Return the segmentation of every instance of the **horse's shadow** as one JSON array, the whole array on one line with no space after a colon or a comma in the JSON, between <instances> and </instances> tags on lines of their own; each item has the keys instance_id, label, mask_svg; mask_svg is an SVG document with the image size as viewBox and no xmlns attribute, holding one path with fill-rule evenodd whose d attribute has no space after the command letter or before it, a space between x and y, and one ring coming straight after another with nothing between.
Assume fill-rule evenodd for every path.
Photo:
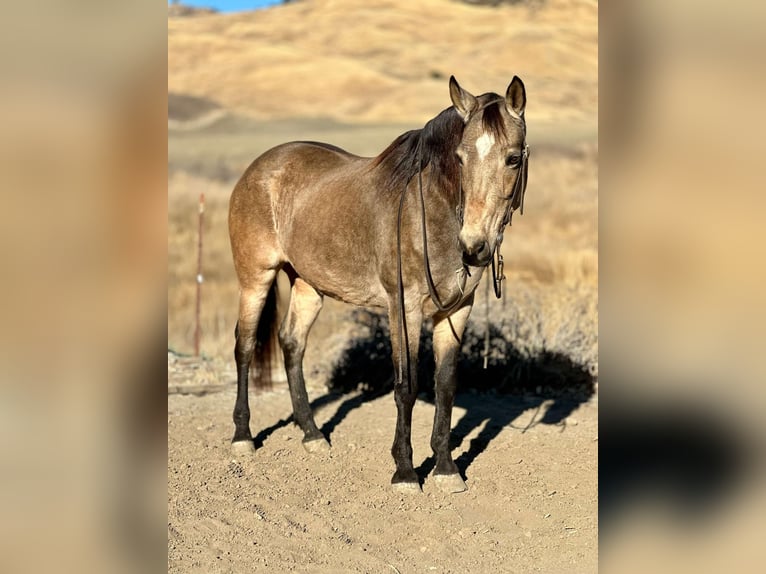
<instances>
[{"instance_id":1,"label":"horse's shadow","mask_svg":"<svg viewBox=\"0 0 766 574\"><path fill-rule=\"evenodd\" d=\"M494 351L485 370L481 350L482 341L476 336L466 338L458 368L459 386L454 405L467 411L453 426L450 445L454 451L477 429L482 428L455 461L463 476L474 461L509 424L523 433L537 424L560 425L564 428L566 418L580 405L590 399L594 393L595 381L586 368L561 353L543 352L532 357L525 355L504 339L499 330L492 326L490 330ZM393 366L386 318L373 313L358 311L362 316L357 318L369 326L369 337L354 339L335 363L328 381L328 393L312 401L311 408L316 410L342 400L333 415L320 429L331 442L334 430L350 413L364 404L391 392L393 388ZM421 391L420 398L434 403L433 379L434 367L430 333L424 328L418 365L418 378ZM254 439L257 447L274 431L293 421L291 416L262 431ZM431 455L416 469L422 480L433 469L435 462ZM514 424L527 411L533 415L521 424Z\"/></svg>"},{"instance_id":2,"label":"horse's shadow","mask_svg":"<svg viewBox=\"0 0 766 574\"><path fill-rule=\"evenodd\" d=\"M459 393L456 397L455 404L466 411L453 427L451 435L450 446L453 451L460 448L468 437L477 429L481 429L470 441L467 447L454 461L464 478L469 467L488 447L491 443L505 428L510 427L523 434L538 424L559 425L564 431L567 417L590 396L584 393L568 396L545 393L531 395L514 395L506 396ZM422 479L432 471L435 465L435 458L429 455L416 470ZM523 416L527 413L531 414L527 417Z\"/></svg>"}]
</instances>

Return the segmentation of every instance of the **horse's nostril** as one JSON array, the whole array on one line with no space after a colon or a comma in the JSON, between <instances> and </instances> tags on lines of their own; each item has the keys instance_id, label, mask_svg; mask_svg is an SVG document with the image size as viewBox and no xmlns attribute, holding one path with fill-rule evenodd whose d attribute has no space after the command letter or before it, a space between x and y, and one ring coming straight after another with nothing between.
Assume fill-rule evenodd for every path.
<instances>
[{"instance_id":1,"label":"horse's nostril","mask_svg":"<svg viewBox=\"0 0 766 574\"><path fill-rule=\"evenodd\" d=\"M467 243L460 239L459 244L464 254L469 257L485 258L489 251L489 247L488 242L484 240Z\"/></svg>"},{"instance_id":2,"label":"horse's nostril","mask_svg":"<svg viewBox=\"0 0 766 574\"><path fill-rule=\"evenodd\" d=\"M462 257L464 264L474 266L481 266L486 265L490 258L491 253L488 241L484 240L472 240L467 242L460 240L460 246L463 252Z\"/></svg>"}]
</instances>

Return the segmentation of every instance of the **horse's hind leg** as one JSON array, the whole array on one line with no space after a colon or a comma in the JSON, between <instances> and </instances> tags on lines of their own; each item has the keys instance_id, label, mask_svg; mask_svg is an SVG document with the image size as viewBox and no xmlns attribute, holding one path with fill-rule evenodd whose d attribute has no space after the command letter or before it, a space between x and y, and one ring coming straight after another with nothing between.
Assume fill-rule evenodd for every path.
<instances>
[{"instance_id":1,"label":"horse's hind leg","mask_svg":"<svg viewBox=\"0 0 766 574\"><path fill-rule=\"evenodd\" d=\"M265 270L258 278L258 282L253 282L246 287L242 286L240 295L238 320L236 330L235 358L237 370L237 396L233 416L235 427L235 433L232 442L232 450L236 453L254 452L254 444L249 426L250 416L248 393L248 377L256 343L256 333L258 325L268 294L276 275L276 270Z\"/></svg>"},{"instance_id":2,"label":"horse's hind leg","mask_svg":"<svg viewBox=\"0 0 766 574\"><path fill-rule=\"evenodd\" d=\"M317 427L310 407L306 390L302 364L309 332L322 306L323 298L316 290L290 270L286 269L290 278L292 286L289 308L279 331L279 338L283 353L293 409L294 419L304 433L303 445L311 453L329 448L329 444Z\"/></svg>"}]
</instances>

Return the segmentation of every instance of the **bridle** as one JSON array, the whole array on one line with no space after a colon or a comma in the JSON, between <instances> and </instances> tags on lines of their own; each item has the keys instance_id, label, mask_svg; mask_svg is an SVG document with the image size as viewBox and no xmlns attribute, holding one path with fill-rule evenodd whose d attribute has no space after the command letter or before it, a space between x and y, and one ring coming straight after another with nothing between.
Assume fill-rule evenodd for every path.
<instances>
[{"instance_id":1,"label":"bridle","mask_svg":"<svg viewBox=\"0 0 766 574\"><path fill-rule=\"evenodd\" d=\"M500 252L500 248L504 237L504 230L506 226L512 225L512 214L518 208L522 216L524 212L524 198L527 182L528 160L530 153L529 145L525 143L520 160L519 173L514 184L513 192L509 198L509 202L498 234L494 251L492 257L492 263L493 287L496 298L500 299L502 296L502 282L505 278L503 273L504 265L503 257Z\"/></svg>"},{"instance_id":2,"label":"bridle","mask_svg":"<svg viewBox=\"0 0 766 574\"><path fill-rule=\"evenodd\" d=\"M529 146L525 143L522 152L518 173L512 193L508 198L508 202L492 256L493 289L498 299L502 297L502 282L505 278L503 272L504 267L503 256L499 253L505 227L511 224L513 212L518 208L523 216L524 198L526 187L529 151ZM418 186L423 244L423 263L426 282L432 302L440 312L449 313L457 308L463 301L465 285L470 274L465 264L457 270L459 294L450 305L444 305L438 295L432 276L428 254L428 245L426 225L426 211L423 188L422 173L424 168L422 158L422 146L418 148ZM409 343L406 325L401 247L401 233L403 206L409 181L407 182L400 198L397 217L397 286L399 319L398 323L399 341L399 381L403 381L405 358L408 377L408 391L411 392L409 350ZM463 220L462 165L459 169L458 188L458 200L455 213L462 228ZM432 169L429 173L426 189L430 189ZM460 339L453 329L453 335L459 343Z\"/></svg>"}]
</instances>

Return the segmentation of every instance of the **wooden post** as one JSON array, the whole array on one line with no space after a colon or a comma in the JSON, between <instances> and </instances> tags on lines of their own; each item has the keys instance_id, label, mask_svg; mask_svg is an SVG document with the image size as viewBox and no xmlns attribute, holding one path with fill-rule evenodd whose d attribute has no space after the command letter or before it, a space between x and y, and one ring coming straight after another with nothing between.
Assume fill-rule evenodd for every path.
<instances>
[{"instance_id":1,"label":"wooden post","mask_svg":"<svg viewBox=\"0 0 766 574\"><path fill-rule=\"evenodd\" d=\"M201 286L203 281L202 268L203 232L204 204L204 193L201 193L199 200L198 223L198 246L197 269L196 284L197 282L196 297L195 324L194 343L194 351L197 358L200 354L200 348L201 330L200 321L201 299Z\"/></svg>"}]
</instances>

